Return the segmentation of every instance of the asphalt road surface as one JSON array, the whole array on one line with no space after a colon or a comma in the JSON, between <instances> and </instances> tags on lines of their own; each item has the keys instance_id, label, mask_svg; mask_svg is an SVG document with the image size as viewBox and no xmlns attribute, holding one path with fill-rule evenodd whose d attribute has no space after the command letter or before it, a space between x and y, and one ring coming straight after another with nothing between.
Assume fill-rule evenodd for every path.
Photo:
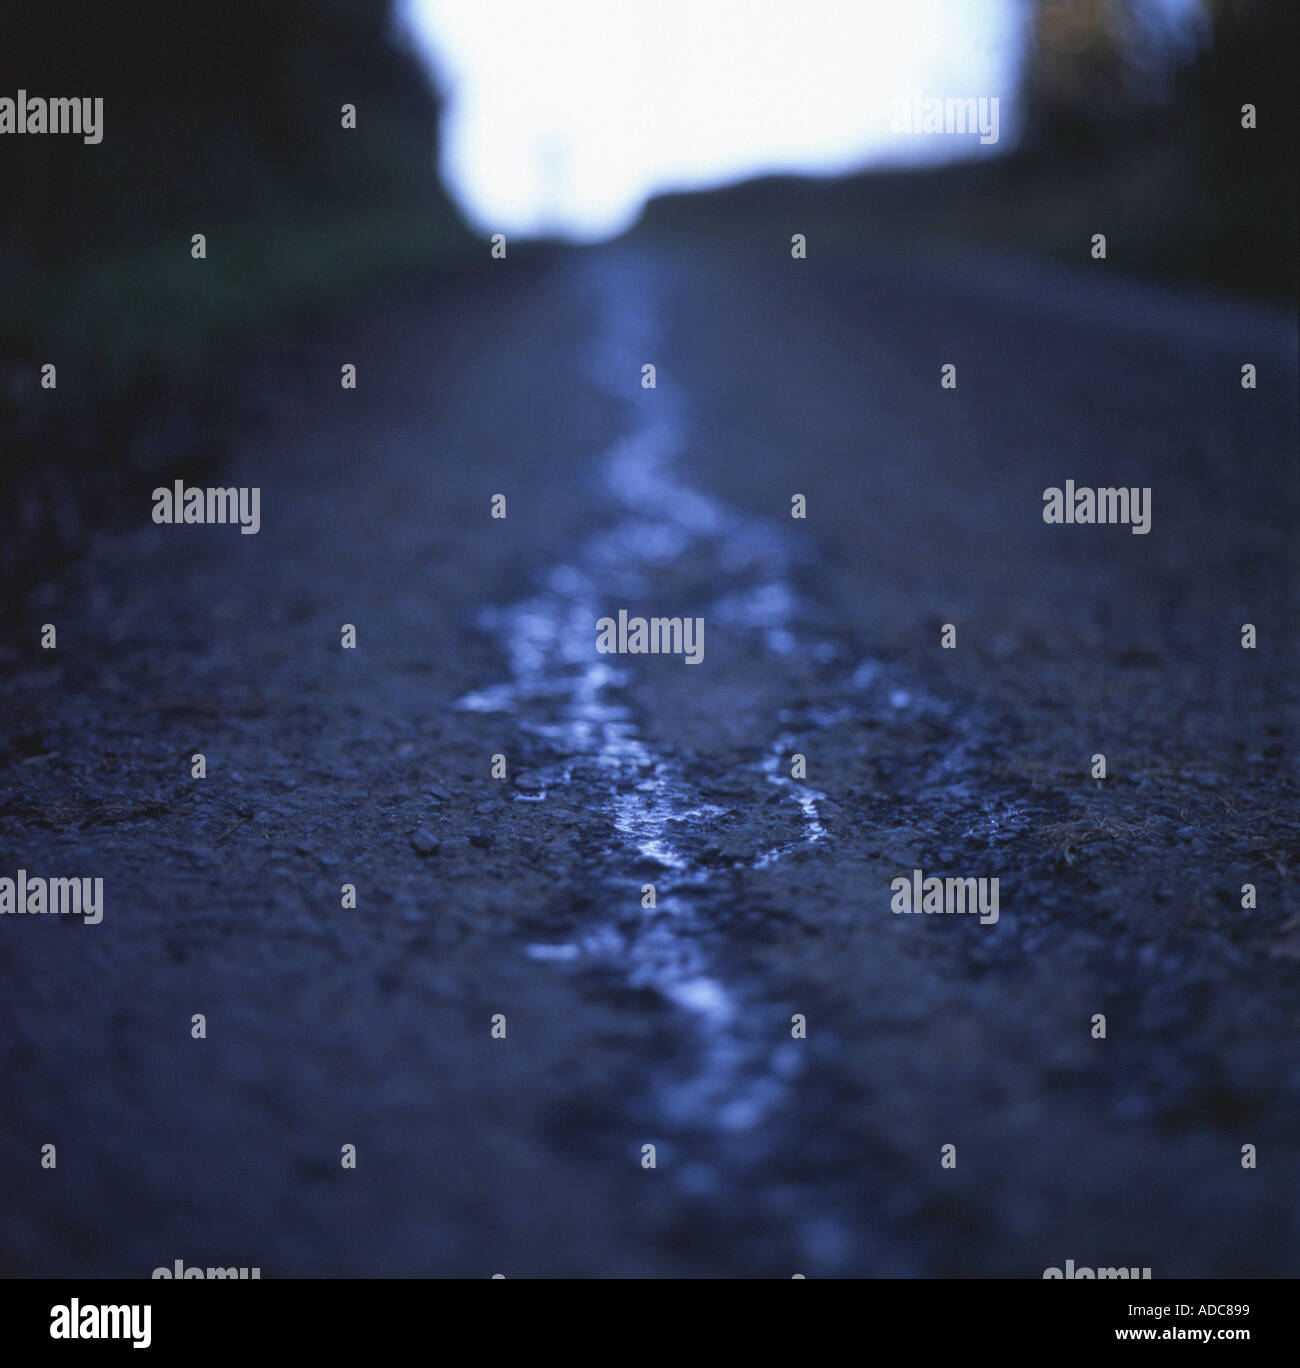
<instances>
[{"instance_id":1,"label":"asphalt road surface","mask_svg":"<svg viewBox=\"0 0 1300 1368\"><path fill-rule=\"evenodd\" d=\"M142 1276L176 1260L290 1276L1026 1276L1063 1264L1149 1266L1153 1276L1300 1275L1298 1010L1300 830L1289 715L1295 700L1296 349L1294 323L1240 306L1128 286L1103 263L1074 277L995 261L904 268L632 240L519 268L485 261L483 288L413 289L245 376L263 411L218 482L261 488L261 531L152 525L149 477L120 477L136 524L101 533L29 607L29 634L3 648L0 872L104 878L104 919L0 917L0 1265L5 1273ZM913 871L1000 880L999 920L893 914L890 881ZM1065 484L1151 488L1152 529L1044 524L1043 490ZM619 613L704 618L704 659L596 652L596 620ZM358 365L358 390L339 389L341 363Z\"/></svg>"}]
</instances>

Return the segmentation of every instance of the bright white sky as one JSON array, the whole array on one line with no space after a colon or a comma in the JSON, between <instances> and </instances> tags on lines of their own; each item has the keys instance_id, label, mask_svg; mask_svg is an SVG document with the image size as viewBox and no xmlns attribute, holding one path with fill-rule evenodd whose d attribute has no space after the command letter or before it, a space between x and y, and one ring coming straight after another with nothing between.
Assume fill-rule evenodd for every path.
<instances>
[{"instance_id":1,"label":"bright white sky","mask_svg":"<svg viewBox=\"0 0 1300 1368\"><path fill-rule=\"evenodd\" d=\"M834 174L874 163L997 154L1014 141L1014 98L1021 47L1021 0L405 0L412 29L447 100L442 127L442 178L469 218L481 231L523 235L552 233L587 241L613 235L630 225L648 196L663 190L697 188L776 171ZM1000 144L981 147L975 135L893 135L890 122L894 99L909 99L913 90L936 97L1000 96Z\"/></svg>"}]
</instances>

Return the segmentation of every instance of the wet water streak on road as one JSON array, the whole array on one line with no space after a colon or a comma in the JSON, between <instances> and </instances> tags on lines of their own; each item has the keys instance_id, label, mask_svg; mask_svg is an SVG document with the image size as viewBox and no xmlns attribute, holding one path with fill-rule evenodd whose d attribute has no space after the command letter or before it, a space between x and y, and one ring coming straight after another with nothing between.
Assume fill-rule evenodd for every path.
<instances>
[{"instance_id":1,"label":"wet water streak on road","mask_svg":"<svg viewBox=\"0 0 1300 1368\"><path fill-rule=\"evenodd\" d=\"M649 391L636 388L643 363L661 353L655 310L656 282L645 261L613 256L588 264L586 280L598 300L600 331L589 349L593 382L632 411L632 426L600 459L597 478L618 519L582 542L570 557L541 574L534 597L484 613L480 625L506 645L510 678L458 700L459 709L509 714L563 760L533 772L541 791L517 794L517 800L540 802L567 783L574 765L583 762L604 776L604 816L616 836L612 854L630 873L607 892L607 915L573 942L526 946L532 959L562 962L582 960L616 968L629 988L654 989L695 1019L696 1056L689 1074L653 1083L648 1106L654 1118L671 1126L750 1133L750 1158L762 1148L753 1130L778 1107L804 1066L800 1047L756 1030L743 985L729 981L706 956L702 897L714 876L690 845L691 822L727 814L696 791L672 756L659 753L641 735L628 698L628 672L611 657L595 653L596 622L620 603L653 596L656 573L688 554L718 589L704 621L754 635L768 654L837 662L843 648L808 636L794 572L807 551L802 541L780 527L734 510L683 481L677 470L688 434L689 410L676 382ZM798 839L752 852L747 865L762 869L829 839L818 807L826 795L789 775L797 728L828 726L852 711L849 702L831 714L781 718L792 729L758 743L760 772L800 815ZM879 661L843 662L846 695L884 690L895 708L947 706L902 690ZM698 1153L686 1173L701 1192L744 1181L743 1163L703 1172ZM658 900L629 933L625 910L640 905L643 870Z\"/></svg>"}]
</instances>

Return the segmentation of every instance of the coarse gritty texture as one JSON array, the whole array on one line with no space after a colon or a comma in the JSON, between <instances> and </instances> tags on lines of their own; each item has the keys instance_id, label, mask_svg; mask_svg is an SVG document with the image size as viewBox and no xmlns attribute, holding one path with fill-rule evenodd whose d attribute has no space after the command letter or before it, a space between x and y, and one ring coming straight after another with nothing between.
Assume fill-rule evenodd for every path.
<instances>
[{"instance_id":1,"label":"coarse gritty texture","mask_svg":"<svg viewBox=\"0 0 1300 1368\"><path fill-rule=\"evenodd\" d=\"M1164 1276L1299 1275L1296 1008L1300 931L1292 871L1300 855L1291 741L1296 415L1294 332L1270 316L995 263L950 269L688 250L636 238L553 257L505 291L422 294L304 343L293 370L260 378L274 397L215 484L261 486L262 531L152 525L149 477L137 480L138 526L103 534L29 605L25 637L4 647L0 872L104 877L104 922L1 917L0 1265L7 1274L147 1276L158 1265L259 1265L263 1276L1039 1275L1051 1264L1143 1265ZM909 871L1001 879L1000 921L892 915L888 883ZM1152 487L1153 530L1044 525L1042 489L1065 483ZM703 616L705 660L595 654L596 613ZM341 359L358 363L359 389L337 387ZM58 625L58 651L38 649L40 623ZM1259 365L1260 389L1239 389L1242 362ZM794 752L807 756L806 784L787 781Z\"/></svg>"}]
</instances>

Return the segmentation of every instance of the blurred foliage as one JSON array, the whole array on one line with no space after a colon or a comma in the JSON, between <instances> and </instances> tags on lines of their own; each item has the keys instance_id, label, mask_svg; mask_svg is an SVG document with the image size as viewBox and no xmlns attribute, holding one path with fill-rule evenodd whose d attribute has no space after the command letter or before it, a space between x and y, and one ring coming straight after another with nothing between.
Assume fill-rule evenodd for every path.
<instances>
[{"instance_id":1,"label":"blurred foliage","mask_svg":"<svg viewBox=\"0 0 1300 1368\"><path fill-rule=\"evenodd\" d=\"M1152 0L1037 0L1032 9L1022 99L1026 135L1020 158L1041 178L1044 216L1055 221L1090 204L1093 222L1111 225L1117 259L1139 271L1290 301L1296 293L1296 0L1205 0L1183 7ZM1246 131L1241 123L1243 104L1256 106L1258 127ZM1056 246L1055 228L1046 229L1050 246Z\"/></svg>"},{"instance_id":2,"label":"blurred foliage","mask_svg":"<svg viewBox=\"0 0 1300 1368\"><path fill-rule=\"evenodd\" d=\"M0 95L103 97L103 142L88 146L77 136L16 136L0 139L0 267L9 286L0 344L10 356L27 355L35 338L57 346L59 354L79 353L108 381L142 368L176 371L241 329L331 303L387 271L456 255L468 238L435 179L437 107L421 63L395 40L386 0L42 0L6 14L0 56ZM191 261L190 237L206 234L208 260ZM357 106L356 130L340 126L344 102Z\"/></svg>"},{"instance_id":3,"label":"blurred foliage","mask_svg":"<svg viewBox=\"0 0 1300 1368\"><path fill-rule=\"evenodd\" d=\"M438 111L425 70L393 32L392 0L36 0L8 6L0 25L0 96L103 98L103 142L88 146L78 135L0 137L0 272L4 281L0 334L0 615L15 611L45 574L84 548L89 528L138 518L141 486L215 470L279 381L268 379L265 360L279 341L303 337L303 323L328 320L378 288L438 277L469 252L472 242L436 177ZM49 360L59 365L58 395L39 389L39 367ZM206 260L190 256L194 233L206 235ZM357 106L356 129L341 126L344 103Z\"/></svg>"}]
</instances>

